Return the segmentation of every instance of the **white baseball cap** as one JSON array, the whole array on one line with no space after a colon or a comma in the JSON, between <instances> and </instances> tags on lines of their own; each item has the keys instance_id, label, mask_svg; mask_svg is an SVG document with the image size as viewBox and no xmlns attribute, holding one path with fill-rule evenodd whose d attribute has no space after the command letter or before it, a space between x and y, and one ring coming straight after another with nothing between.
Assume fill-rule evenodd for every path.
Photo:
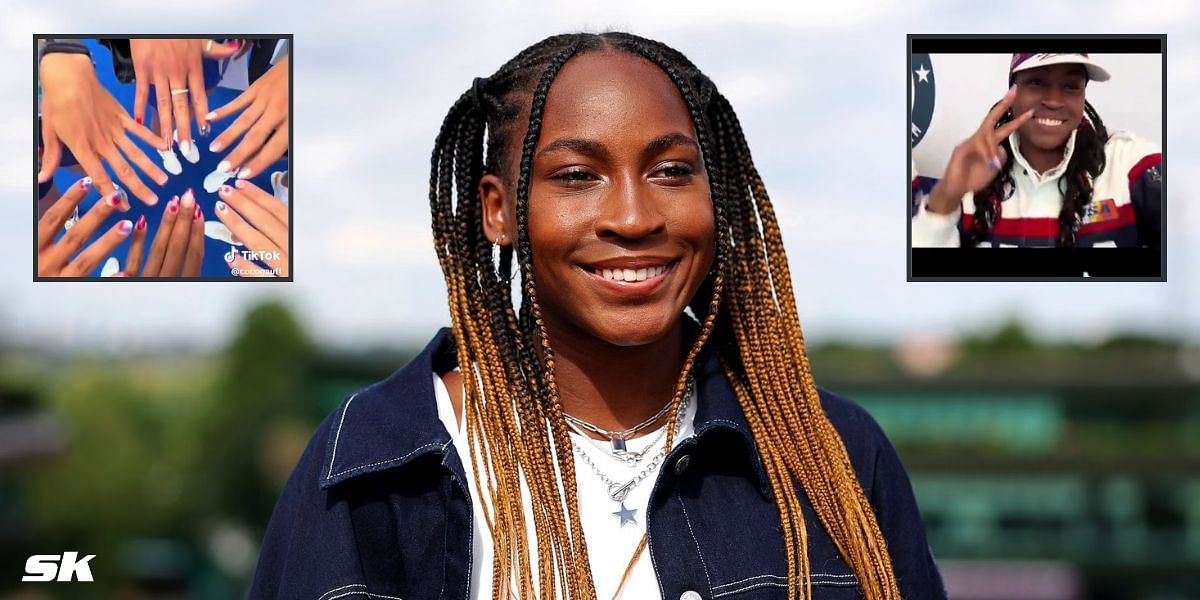
<instances>
[{"instance_id":1,"label":"white baseball cap","mask_svg":"<svg viewBox=\"0 0 1200 600\"><path fill-rule=\"evenodd\" d=\"M1017 72L1057 64L1081 64L1086 68L1089 80L1098 81L1106 81L1110 79L1110 73L1094 61L1085 53L1048 53L1022 54L1013 54L1010 66L1010 84L1013 76Z\"/></svg>"}]
</instances>

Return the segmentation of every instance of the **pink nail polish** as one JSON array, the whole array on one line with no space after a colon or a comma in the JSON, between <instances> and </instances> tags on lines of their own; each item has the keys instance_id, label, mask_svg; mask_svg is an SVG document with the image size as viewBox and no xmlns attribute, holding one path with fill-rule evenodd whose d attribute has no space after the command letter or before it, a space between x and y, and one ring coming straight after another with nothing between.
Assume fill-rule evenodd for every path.
<instances>
[{"instance_id":1,"label":"pink nail polish","mask_svg":"<svg viewBox=\"0 0 1200 600\"><path fill-rule=\"evenodd\" d=\"M194 196L190 187L183 195L181 199L183 208L188 209L192 208L195 202Z\"/></svg>"},{"instance_id":2,"label":"pink nail polish","mask_svg":"<svg viewBox=\"0 0 1200 600\"><path fill-rule=\"evenodd\" d=\"M127 220L121 220L118 225L118 231L123 235L128 235L132 231L133 225L131 221Z\"/></svg>"},{"instance_id":3,"label":"pink nail polish","mask_svg":"<svg viewBox=\"0 0 1200 600\"><path fill-rule=\"evenodd\" d=\"M219 189L220 195L225 196L231 193L232 189L229 185L222 185Z\"/></svg>"},{"instance_id":4,"label":"pink nail polish","mask_svg":"<svg viewBox=\"0 0 1200 600\"><path fill-rule=\"evenodd\" d=\"M235 40L228 42L231 47L237 49L235 48L239 48L241 43L240 40Z\"/></svg>"},{"instance_id":5,"label":"pink nail polish","mask_svg":"<svg viewBox=\"0 0 1200 600\"><path fill-rule=\"evenodd\" d=\"M140 116L135 119L137 123L137 124L142 125L143 121L143 117Z\"/></svg>"},{"instance_id":6,"label":"pink nail polish","mask_svg":"<svg viewBox=\"0 0 1200 600\"><path fill-rule=\"evenodd\" d=\"M177 213L178 209L179 200L177 196L172 198L172 200L168 203L167 208L168 212L172 214Z\"/></svg>"},{"instance_id":7,"label":"pink nail polish","mask_svg":"<svg viewBox=\"0 0 1200 600\"><path fill-rule=\"evenodd\" d=\"M225 203L221 201L218 201L215 205L216 212L217 211L223 213L226 211L227 207Z\"/></svg>"},{"instance_id":8,"label":"pink nail polish","mask_svg":"<svg viewBox=\"0 0 1200 600\"><path fill-rule=\"evenodd\" d=\"M237 178L240 180L248 179L252 176L252 172L249 168L244 168L238 173Z\"/></svg>"},{"instance_id":9,"label":"pink nail polish","mask_svg":"<svg viewBox=\"0 0 1200 600\"><path fill-rule=\"evenodd\" d=\"M235 181L235 187L239 189L243 189L245 188L247 184L244 180L239 179Z\"/></svg>"},{"instance_id":10,"label":"pink nail polish","mask_svg":"<svg viewBox=\"0 0 1200 600\"><path fill-rule=\"evenodd\" d=\"M114 193L109 196L107 203L113 207L120 207L121 203L120 197L118 193Z\"/></svg>"},{"instance_id":11,"label":"pink nail polish","mask_svg":"<svg viewBox=\"0 0 1200 600\"><path fill-rule=\"evenodd\" d=\"M144 215L139 217L139 218L134 228L139 231L145 231L147 223L146 219Z\"/></svg>"},{"instance_id":12,"label":"pink nail polish","mask_svg":"<svg viewBox=\"0 0 1200 600\"><path fill-rule=\"evenodd\" d=\"M195 207L193 218L194 221L201 221L203 214L198 204Z\"/></svg>"},{"instance_id":13,"label":"pink nail polish","mask_svg":"<svg viewBox=\"0 0 1200 600\"><path fill-rule=\"evenodd\" d=\"M82 188L87 189L92 186L92 179L89 177L85 177L78 181L78 185Z\"/></svg>"}]
</instances>

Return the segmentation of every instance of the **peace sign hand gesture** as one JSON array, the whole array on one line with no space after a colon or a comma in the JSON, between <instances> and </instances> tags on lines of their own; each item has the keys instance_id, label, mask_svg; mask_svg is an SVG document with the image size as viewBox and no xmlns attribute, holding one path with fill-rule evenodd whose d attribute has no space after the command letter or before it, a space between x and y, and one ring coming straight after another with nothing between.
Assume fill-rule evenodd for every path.
<instances>
[{"instance_id":1,"label":"peace sign hand gesture","mask_svg":"<svg viewBox=\"0 0 1200 600\"><path fill-rule=\"evenodd\" d=\"M927 210L942 214L952 213L959 207L962 197L968 192L976 192L983 189L993 181L1007 160L1007 154L1001 145L1004 140L1032 117L1034 110L1030 109L1008 123L997 127L999 121L1011 106L1017 92L1014 85L997 104L990 110L978 129L968 138L956 146L949 160L944 177L932 190Z\"/></svg>"}]
</instances>

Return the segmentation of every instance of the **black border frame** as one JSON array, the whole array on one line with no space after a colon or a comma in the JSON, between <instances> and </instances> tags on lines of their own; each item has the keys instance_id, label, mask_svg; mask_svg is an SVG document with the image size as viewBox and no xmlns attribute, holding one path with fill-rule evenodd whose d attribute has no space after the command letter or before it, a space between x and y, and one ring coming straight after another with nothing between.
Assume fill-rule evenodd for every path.
<instances>
[{"instance_id":1,"label":"black border frame","mask_svg":"<svg viewBox=\"0 0 1200 600\"><path fill-rule=\"evenodd\" d=\"M1063 249L1031 249L1032 255L1012 248L930 249L912 247L910 201L903 202L906 225L906 282L1015 282L1070 281L1167 282L1167 153L1167 34L910 34L906 36L906 66L911 73L914 40L922 52L956 53L1009 53L1017 49L1028 50L1032 39L1037 49L1064 51L1085 48L1092 52L1125 53L1157 53L1161 55L1162 77L1162 207L1159 224L1163 233L1159 253L1159 275L1130 275L1137 269L1132 269L1123 274L1108 276L1102 273L1112 267L1112 259L1132 260L1139 252L1113 253L1114 248L1080 248L1068 253ZM911 112L912 77L906 74L905 136L907 151L905 194L911 194L912 173ZM922 257L939 256L950 262L920 270L941 272L933 275L914 275L914 250ZM1028 267L1027 272L1043 271L1045 275L1008 275L1015 269L998 266L994 253L1005 253L1005 258L1018 260L1009 267ZM1088 256L1093 264L1102 265L1097 276L1091 276ZM1071 276L1055 274L1069 267L1081 274ZM979 272L980 266L993 271L978 275L965 275Z\"/></svg>"},{"instance_id":2,"label":"black border frame","mask_svg":"<svg viewBox=\"0 0 1200 600\"><path fill-rule=\"evenodd\" d=\"M295 231L293 205L291 198L294 187L294 122L291 116L294 112L294 34L272 33L236 33L183 34L141 33L136 34L50 33L33 33L33 50L32 123L35 159L33 163L32 261L33 282L151 282L236 282L240 281L257 282L294 282ZM231 275L227 277L164 277L152 278L130 277L43 277L38 275L38 237L37 233L38 221L37 206L39 186L37 181L38 163L36 156L36 145L41 133L38 129L38 94L40 74L37 44L39 38L60 38L159 39L182 38L188 39L233 38L237 39L260 38L285 38L288 44L289 96L288 148L289 232L288 277L239 277Z\"/></svg>"}]
</instances>

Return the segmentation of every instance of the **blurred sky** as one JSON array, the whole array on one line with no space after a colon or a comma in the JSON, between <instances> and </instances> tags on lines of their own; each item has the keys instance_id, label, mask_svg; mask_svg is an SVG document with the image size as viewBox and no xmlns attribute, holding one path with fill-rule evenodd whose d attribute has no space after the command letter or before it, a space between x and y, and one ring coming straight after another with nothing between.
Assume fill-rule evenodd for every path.
<instances>
[{"instance_id":1,"label":"blurred sky","mask_svg":"<svg viewBox=\"0 0 1200 600\"><path fill-rule=\"evenodd\" d=\"M554 32L617 28L660 39L684 52L714 79L739 112L756 161L780 214L804 327L811 340L893 341L917 335L979 330L1017 316L1048 339L1094 340L1121 329L1184 335L1200 342L1200 210L1194 205L1200 101L1200 8L1189 0L970 3L949 1L729 2L371 2L364 0L313 3L216 0L190 2L9 0L2 11L0 61L6 76L0 90L0 251L0 345L17 343L61 351L80 348L133 353L174 347L207 348L223 342L244 308L262 296L288 299L320 341L343 348L422 342L447 320L444 285L430 244L427 184L432 141L447 109L474 77L487 75L522 48ZM1168 33L1169 283L913 284L905 282L907 98L905 33ZM36 33L294 33L294 283L32 283L32 35Z\"/></svg>"}]
</instances>

